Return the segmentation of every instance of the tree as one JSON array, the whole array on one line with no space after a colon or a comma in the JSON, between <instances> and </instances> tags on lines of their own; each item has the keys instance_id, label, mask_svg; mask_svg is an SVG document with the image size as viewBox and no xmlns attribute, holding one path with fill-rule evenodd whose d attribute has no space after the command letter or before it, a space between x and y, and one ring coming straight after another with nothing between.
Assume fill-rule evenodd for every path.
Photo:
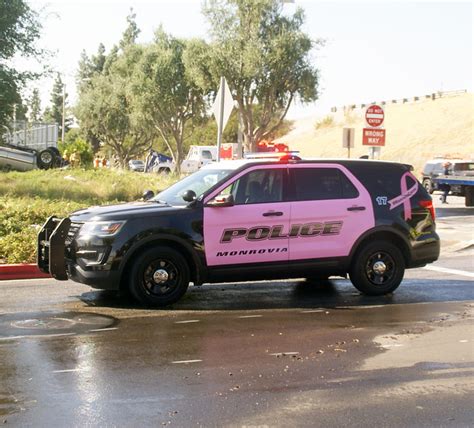
<instances>
[{"instance_id":1,"label":"tree","mask_svg":"<svg viewBox=\"0 0 474 428\"><path fill-rule=\"evenodd\" d=\"M63 111L64 106L64 114L65 116L64 121L65 133L69 130L72 120L70 117L67 117L68 108L67 103L67 99L68 95L65 91L65 86L63 82L59 73L57 73L55 81L53 85L51 96L51 106L45 110L44 116L45 120L54 122L59 125L59 132L62 133Z\"/></svg>"},{"instance_id":2,"label":"tree","mask_svg":"<svg viewBox=\"0 0 474 428\"><path fill-rule=\"evenodd\" d=\"M77 90L80 96L82 92L90 89L94 75L95 77L103 73L107 59L105 47L101 42L98 47L97 54L90 57L88 57L85 51L82 51L77 74L76 82ZM86 140L91 144L94 152L97 152L100 148L100 138L89 129L83 128Z\"/></svg>"},{"instance_id":3,"label":"tree","mask_svg":"<svg viewBox=\"0 0 474 428\"><path fill-rule=\"evenodd\" d=\"M202 41L195 41L191 46L186 57L186 62L194 80L202 89L216 91L220 76L224 76L229 84L243 121L244 144L247 150L255 152L258 141L267 138L281 126L290 106L295 99L305 102L315 101L318 96L318 70L311 65L310 58L311 49L323 42L311 40L302 30L304 19L303 11L299 9L291 16L282 15L282 2L278 0L210 0L204 12L211 26L212 43L209 45Z\"/></svg>"},{"instance_id":4,"label":"tree","mask_svg":"<svg viewBox=\"0 0 474 428\"><path fill-rule=\"evenodd\" d=\"M143 53L136 65L134 94L145 117L163 140L176 163L178 172L180 164L184 158L184 143L192 132L193 126L199 123L204 117L205 112L204 91L189 78L183 59L187 46L187 42L168 35L160 28L155 34L155 39L154 43L143 48Z\"/></svg>"},{"instance_id":5,"label":"tree","mask_svg":"<svg viewBox=\"0 0 474 428\"><path fill-rule=\"evenodd\" d=\"M122 50L124 50L128 47L135 44L140 31L136 23L136 15L133 11L133 8L131 8L129 14L126 19L128 24L126 29L123 34L119 45Z\"/></svg>"},{"instance_id":6,"label":"tree","mask_svg":"<svg viewBox=\"0 0 474 428\"><path fill-rule=\"evenodd\" d=\"M21 105L21 100L20 91L27 80L36 76L32 73L19 71L12 67L10 61L16 54L20 54L24 57L40 57L44 52L36 46L36 41L40 37L41 25L39 21L37 13L23 0L0 0L0 128L8 127L13 115L14 105Z\"/></svg>"},{"instance_id":7,"label":"tree","mask_svg":"<svg viewBox=\"0 0 474 428\"><path fill-rule=\"evenodd\" d=\"M29 120L32 122L37 122L41 121L41 102L40 98L39 91L36 87L35 89L33 89L32 95L29 101L28 106L28 110Z\"/></svg>"},{"instance_id":8,"label":"tree","mask_svg":"<svg viewBox=\"0 0 474 428\"><path fill-rule=\"evenodd\" d=\"M138 62L142 52L142 47L134 46L117 56L111 64L107 72L94 75L89 83L79 94L79 98L76 108L76 114L82 129L98 137L104 144L112 149L122 167L125 168L129 160L140 155L151 148L153 140L153 133L147 125L144 116L138 108L133 92L133 86L137 84L133 65Z\"/></svg>"}]
</instances>

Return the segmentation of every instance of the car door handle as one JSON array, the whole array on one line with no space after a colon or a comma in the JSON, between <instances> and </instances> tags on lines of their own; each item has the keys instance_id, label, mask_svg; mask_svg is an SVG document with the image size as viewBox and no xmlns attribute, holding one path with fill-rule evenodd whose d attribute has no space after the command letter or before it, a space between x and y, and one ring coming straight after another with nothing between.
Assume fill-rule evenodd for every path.
<instances>
[{"instance_id":1,"label":"car door handle","mask_svg":"<svg viewBox=\"0 0 474 428\"><path fill-rule=\"evenodd\" d=\"M261 214L265 217L278 216L283 216L283 212L275 211L271 211Z\"/></svg>"},{"instance_id":2,"label":"car door handle","mask_svg":"<svg viewBox=\"0 0 474 428\"><path fill-rule=\"evenodd\" d=\"M362 206L355 206L351 207L348 207L347 210L350 211L362 211L366 210L366 207Z\"/></svg>"}]
</instances>

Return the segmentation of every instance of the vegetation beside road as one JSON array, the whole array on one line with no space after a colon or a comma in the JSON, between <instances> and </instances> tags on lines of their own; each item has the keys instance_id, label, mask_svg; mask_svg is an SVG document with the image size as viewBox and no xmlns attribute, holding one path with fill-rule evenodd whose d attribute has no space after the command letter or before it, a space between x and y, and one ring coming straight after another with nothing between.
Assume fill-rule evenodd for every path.
<instances>
[{"instance_id":1,"label":"vegetation beside road","mask_svg":"<svg viewBox=\"0 0 474 428\"><path fill-rule=\"evenodd\" d=\"M155 192L166 188L175 181L176 177L103 169L97 170L36 170L24 173L18 172L0 172L0 263L31 263L36 261L36 237L38 229L50 215L65 216L73 211L93 205L101 205L138 200L145 189L151 189Z\"/></svg>"}]
</instances>

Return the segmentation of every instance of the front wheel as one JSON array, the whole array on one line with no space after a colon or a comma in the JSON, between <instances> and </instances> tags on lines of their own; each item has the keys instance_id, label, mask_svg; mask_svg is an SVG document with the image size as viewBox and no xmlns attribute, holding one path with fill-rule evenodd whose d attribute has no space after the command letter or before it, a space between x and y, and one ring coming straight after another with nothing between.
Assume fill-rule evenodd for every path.
<instances>
[{"instance_id":1,"label":"front wheel","mask_svg":"<svg viewBox=\"0 0 474 428\"><path fill-rule=\"evenodd\" d=\"M403 279L405 268L405 262L401 252L397 247L390 243L379 241L364 245L357 253L354 259L349 272L352 284L361 292L368 295L382 295L390 293L397 289Z\"/></svg>"},{"instance_id":2,"label":"front wheel","mask_svg":"<svg viewBox=\"0 0 474 428\"><path fill-rule=\"evenodd\" d=\"M55 153L49 148L39 152L37 159L37 163L40 169L47 169L51 168L54 164L55 157Z\"/></svg>"},{"instance_id":3,"label":"front wheel","mask_svg":"<svg viewBox=\"0 0 474 428\"><path fill-rule=\"evenodd\" d=\"M130 273L129 286L130 291L134 298L146 306L163 307L175 303L186 293L190 279L190 272L187 262L181 254L172 248L157 246L147 250L139 256Z\"/></svg>"}]
</instances>

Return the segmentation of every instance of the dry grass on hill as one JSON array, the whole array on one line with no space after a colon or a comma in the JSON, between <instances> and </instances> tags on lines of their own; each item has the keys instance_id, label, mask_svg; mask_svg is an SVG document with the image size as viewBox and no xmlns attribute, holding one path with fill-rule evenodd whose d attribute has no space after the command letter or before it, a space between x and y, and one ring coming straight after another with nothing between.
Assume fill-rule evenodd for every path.
<instances>
[{"instance_id":1,"label":"dry grass on hill","mask_svg":"<svg viewBox=\"0 0 474 428\"><path fill-rule=\"evenodd\" d=\"M425 162L436 156L474 158L474 102L473 93L455 96L402 104L386 104L385 109L385 126L387 134L387 141L381 152L381 159L409 163L414 166L416 174L420 173ZM366 110L357 109L345 115L340 112L333 114L333 119L311 117L295 121L293 131L278 140L289 145L292 150L299 150L304 157L347 157L347 149L342 149L342 127L352 127L356 128L355 148L351 150L351 158L357 158L368 153L368 148L362 145L362 129L365 125L364 115Z\"/></svg>"}]
</instances>

